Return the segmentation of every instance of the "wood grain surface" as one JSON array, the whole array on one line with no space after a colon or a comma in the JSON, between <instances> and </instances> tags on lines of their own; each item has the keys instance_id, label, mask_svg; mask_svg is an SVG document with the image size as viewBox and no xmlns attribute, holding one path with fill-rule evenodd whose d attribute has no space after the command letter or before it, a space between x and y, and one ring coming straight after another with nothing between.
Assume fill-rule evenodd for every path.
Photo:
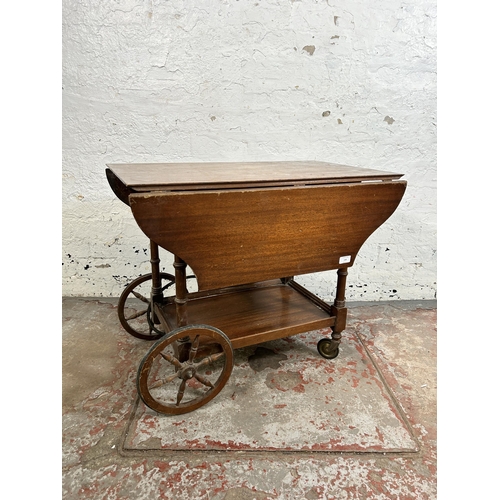
<instances>
[{"instance_id":1,"label":"wood grain surface","mask_svg":"<svg viewBox=\"0 0 500 500\"><path fill-rule=\"evenodd\" d=\"M199 290L208 290L241 284L352 266L359 249L365 241L396 209L406 189L406 181L352 183L302 187L179 192L137 193L129 195L130 206L138 225L149 238L187 263L197 275Z\"/></svg>"},{"instance_id":2,"label":"wood grain surface","mask_svg":"<svg viewBox=\"0 0 500 500\"><path fill-rule=\"evenodd\" d=\"M400 179L401 174L383 171L316 161L281 161L279 162L210 163L200 163L110 164L108 178L119 198L123 200L123 193L174 190L191 190L225 188L233 188L335 183L374 179Z\"/></svg>"},{"instance_id":3,"label":"wood grain surface","mask_svg":"<svg viewBox=\"0 0 500 500\"><path fill-rule=\"evenodd\" d=\"M269 282L257 287L251 287L233 292L228 291L208 297L201 297L188 300L187 314L189 324L208 324L214 326L222 331L229 337L234 348L255 344L261 342L289 336L300 332L328 327L335 323L335 317L318 307L299 292L285 284ZM175 303L170 303L163 306L163 315L170 330L177 328Z\"/></svg>"}]
</instances>

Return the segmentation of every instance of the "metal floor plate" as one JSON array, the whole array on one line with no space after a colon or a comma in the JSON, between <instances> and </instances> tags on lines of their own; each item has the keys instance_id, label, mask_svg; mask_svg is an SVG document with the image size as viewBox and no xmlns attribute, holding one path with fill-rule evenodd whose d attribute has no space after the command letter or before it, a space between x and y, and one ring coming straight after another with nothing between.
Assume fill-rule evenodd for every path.
<instances>
[{"instance_id":1,"label":"metal floor plate","mask_svg":"<svg viewBox=\"0 0 500 500\"><path fill-rule=\"evenodd\" d=\"M236 350L234 367L231 377L219 395L206 405L191 413L175 416L157 414L138 401L134 408L122 442L122 451L212 451L281 452L304 453L318 452L339 453L413 453L419 451L419 445L406 418L384 379L374 360L355 331L348 328L344 333L340 354L334 361L321 358L316 349L317 342L327 331L315 331Z\"/></svg>"}]
</instances>

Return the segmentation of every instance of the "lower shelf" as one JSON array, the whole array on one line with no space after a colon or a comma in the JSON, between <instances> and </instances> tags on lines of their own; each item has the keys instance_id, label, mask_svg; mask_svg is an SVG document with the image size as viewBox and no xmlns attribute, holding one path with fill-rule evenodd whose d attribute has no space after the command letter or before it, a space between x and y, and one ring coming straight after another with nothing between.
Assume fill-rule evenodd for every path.
<instances>
[{"instance_id":1,"label":"lower shelf","mask_svg":"<svg viewBox=\"0 0 500 500\"><path fill-rule=\"evenodd\" d=\"M228 292L189 299L187 306L188 324L204 324L216 327L225 333L231 340L233 347L237 348L285 337L312 330L332 326L335 322L335 317L330 315L298 291L285 284L273 282L267 286L252 287L242 290ZM172 330L176 328L176 314L175 305L171 303L162 306L163 315L167 323Z\"/></svg>"}]
</instances>

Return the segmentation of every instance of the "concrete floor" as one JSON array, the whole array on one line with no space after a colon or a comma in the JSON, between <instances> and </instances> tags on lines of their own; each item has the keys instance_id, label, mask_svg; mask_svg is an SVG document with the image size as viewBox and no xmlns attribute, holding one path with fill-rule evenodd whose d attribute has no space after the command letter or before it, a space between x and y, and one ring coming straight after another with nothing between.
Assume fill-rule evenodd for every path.
<instances>
[{"instance_id":1,"label":"concrete floor","mask_svg":"<svg viewBox=\"0 0 500 500\"><path fill-rule=\"evenodd\" d=\"M180 418L155 414L138 400L135 385L136 369L152 344L130 336L119 326L115 299L63 298L63 383L62 490L64 499L213 499L217 500L284 499L433 499L437 497L436 418L436 302L397 302L349 304L348 320L339 358L324 361L315 350L315 343L324 332L316 332L237 350L235 366L227 386L209 404Z\"/></svg>"}]
</instances>

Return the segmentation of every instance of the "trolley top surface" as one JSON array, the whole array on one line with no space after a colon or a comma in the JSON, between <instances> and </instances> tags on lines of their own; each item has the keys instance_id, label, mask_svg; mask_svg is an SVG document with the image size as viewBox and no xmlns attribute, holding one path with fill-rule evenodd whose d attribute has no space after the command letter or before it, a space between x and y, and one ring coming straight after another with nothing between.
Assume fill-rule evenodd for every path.
<instances>
[{"instance_id":1,"label":"trolley top surface","mask_svg":"<svg viewBox=\"0 0 500 500\"><path fill-rule=\"evenodd\" d=\"M358 182L374 180L388 180L399 179L403 175L397 173L316 161L278 161L274 162L237 162L187 163L149 163L109 164L108 167L124 186L133 191L182 190L193 190L223 188L279 186L314 184L333 184L349 182Z\"/></svg>"}]
</instances>

